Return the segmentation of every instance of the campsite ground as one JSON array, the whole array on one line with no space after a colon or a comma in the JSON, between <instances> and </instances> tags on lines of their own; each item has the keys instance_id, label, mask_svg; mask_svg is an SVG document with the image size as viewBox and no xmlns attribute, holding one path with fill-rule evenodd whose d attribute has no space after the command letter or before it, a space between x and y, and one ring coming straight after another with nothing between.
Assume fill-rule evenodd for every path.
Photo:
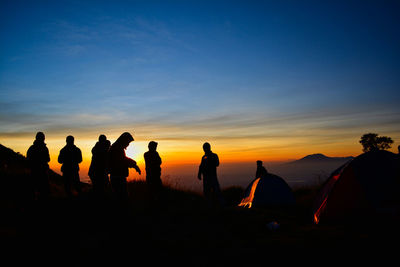
<instances>
[{"instance_id":1,"label":"campsite ground","mask_svg":"<svg viewBox=\"0 0 400 267\"><path fill-rule=\"evenodd\" d=\"M0 226L2 245L7 248L4 255L11 255L16 252L20 256L12 257L14 262L25 261L36 264L49 263L65 264L72 266L102 264L107 263L111 265L143 263L150 265L171 263L197 266L226 265L238 265L245 262L248 267L266 257L275 258L279 255L286 254L281 260L287 261L311 258L330 254L334 251L339 251L341 256L354 251L380 251L385 253L391 242L399 237L394 227L385 227L391 224L374 225L379 229L370 226L375 224L348 224L314 225L311 220L310 209L317 188L300 189L295 191L297 203L293 208L281 208L246 209L235 206L240 198L240 189L234 188L224 191L228 206L221 208L211 208L207 206L202 197L194 193L168 189L168 201L159 207L147 204L146 187L143 181L129 184L130 200L123 204L108 199L101 201L97 199L88 191L81 196L70 199L61 196L42 203L37 201L28 205L2 205L3 219ZM274 230L268 229L267 224L274 221L279 224L279 229Z\"/></svg>"}]
</instances>

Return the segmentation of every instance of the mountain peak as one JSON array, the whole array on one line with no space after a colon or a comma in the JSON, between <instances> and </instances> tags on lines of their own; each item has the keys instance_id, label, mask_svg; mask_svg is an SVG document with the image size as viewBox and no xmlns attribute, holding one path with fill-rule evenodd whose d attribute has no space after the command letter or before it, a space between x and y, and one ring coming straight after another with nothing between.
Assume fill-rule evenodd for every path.
<instances>
[{"instance_id":1,"label":"mountain peak","mask_svg":"<svg viewBox=\"0 0 400 267\"><path fill-rule=\"evenodd\" d=\"M320 153L315 153L317 154L311 154L304 157L298 160L294 161L296 163L306 163L327 162L346 161L353 159L353 157L329 157L325 155Z\"/></svg>"},{"instance_id":2,"label":"mountain peak","mask_svg":"<svg viewBox=\"0 0 400 267\"><path fill-rule=\"evenodd\" d=\"M301 159L299 160L320 160L329 159L329 157L325 156L326 155L319 153L314 154L308 155L304 157Z\"/></svg>"}]
</instances>

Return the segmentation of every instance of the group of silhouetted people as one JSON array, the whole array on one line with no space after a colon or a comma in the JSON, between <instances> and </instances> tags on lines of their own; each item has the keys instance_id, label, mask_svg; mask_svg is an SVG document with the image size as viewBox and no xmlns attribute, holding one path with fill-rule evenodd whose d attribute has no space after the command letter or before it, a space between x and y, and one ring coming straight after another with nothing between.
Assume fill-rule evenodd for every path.
<instances>
[{"instance_id":1,"label":"group of silhouetted people","mask_svg":"<svg viewBox=\"0 0 400 267\"><path fill-rule=\"evenodd\" d=\"M129 168L133 168L141 175L141 171L136 162L136 161L126 156L125 150L134 139L130 133L124 132L112 145L105 135L100 135L98 141L92 149L92 158L88 174L92 183L92 187L94 194L98 197L104 197L110 187L117 200L125 200L128 198L127 181L129 174ZM49 167L48 163L50 160L49 151L45 143L45 135L41 132L37 132L35 141L32 146L27 150L27 158L30 164L32 177L32 186L41 199L48 198L50 191L48 173ZM203 193L209 205L217 204L222 206L224 202L217 176L217 168L219 165L219 156L211 151L211 145L207 142L203 144L204 155L202 157L198 173L198 179L203 181ZM73 188L78 194L82 193L79 175L79 165L82 161L82 154L80 149L74 145L74 136L67 136L66 141L66 145L60 151L58 158L58 162L62 165L61 170L63 174L64 184L66 195L71 197ZM144 153L145 166L146 172L146 180L150 201L155 202L159 202L165 200L165 194L161 179L161 167L162 161L157 151L158 142L152 141L148 144L148 151ZM257 166L256 177L261 177L269 173L262 165L262 161L257 161Z\"/></svg>"},{"instance_id":2,"label":"group of silhouetted people","mask_svg":"<svg viewBox=\"0 0 400 267\"><path fill-rule=\"evenodd\" d=\"M92 188L95 195L99 197L104 197L107 190L111 187L113 193L116 198L120 200L124 200L128 198L127 181L129 174L129 168L133 168L141 175L141 171L136 162L136 161L126 156L125 150L134 139L130 133L124 132L112 145L105 135L100 135L98 141L92 149L92 158L88 174L92 183ZM50 191L48 175L50 157L48 148L45 143L45 134L39 131L32 146L28 149L27 158L31 168L32 182L32 186L38 194L39 198L48 198ZM74 189L79 195L82 190L79 175L79 165L82 161L82 154L80 149L74 145L74 136L67 136L66 140L66 144L60 151L58 158L58 162L62 165L61 170L63 175L65 192L67 196L71 197ZM203 179L203 189L204 195L210 204L215 202L223 205L223 200L220 187L217 176L217 168L219 165L219 156L211 151L211 147L209 143L204 143L203 148L205 153L201 160L198 173L198 179ZM158 142L152 141L148 144L148 151L144 153L145 166L146 172L146 182L148 187L149 197L151 201L162 201L165 195L161 179L161 167L162 161L157 151Z\"/></svg>"}]
</instances>

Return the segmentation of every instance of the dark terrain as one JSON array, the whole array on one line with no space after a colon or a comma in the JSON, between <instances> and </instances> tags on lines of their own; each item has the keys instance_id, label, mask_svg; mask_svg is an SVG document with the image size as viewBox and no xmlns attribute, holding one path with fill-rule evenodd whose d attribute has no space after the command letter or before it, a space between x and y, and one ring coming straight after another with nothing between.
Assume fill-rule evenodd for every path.
<instances>
[{"instance_id":1,"label":"dark terrain","mask_svg":"<svg viewBox=\"0 0 400 267\"><path fill-rule=\"evenodd\" d=\"M208 207L201 196L195 193L167 188L168 199L157 205L149 203L146 184L142 182L129 183L129 200L123 203L114 201L110 193L103 200L92 196L90 185L84 184L84 194L69 199L63 194L60 176L51 171L51 181L52 197L46 201L32 200L26 197L25 182L30 178L24 157L2 146L0 155L1 195L0 209L1 214L0 231L3 259L9 258L14 266L24 263L30 266L57 265L77 266L118 265L145 265L176 264L188 266L245 265L243 266L267 265L277 261L281 263L294 262L309 262L319 264L321 260L331 262L341 259L354 260L363 262L371 257L379 257L382 263L396 255L399 234L397 222L377 219L316 225L312 222L311 207L318 188L313 187L294 190L297 204L293 207L274 207L255 209L246 209L237 207L243 192L242 188L232 187L223 191L227 206L221 207ZM266 225L275 220L279 225L279 229L271 230Z\"/></svg>"}]
</instances>

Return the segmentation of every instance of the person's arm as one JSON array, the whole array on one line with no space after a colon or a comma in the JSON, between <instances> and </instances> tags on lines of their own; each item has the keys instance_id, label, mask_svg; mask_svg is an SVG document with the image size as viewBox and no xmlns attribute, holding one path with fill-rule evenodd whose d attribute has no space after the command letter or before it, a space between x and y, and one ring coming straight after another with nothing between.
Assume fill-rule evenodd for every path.
<instances>
[{"instance_id":1,"label":"person's arm","mask_svg":"<svg viewBox=\"0 0 400 267\"><path fill-rule=\"evenodd\" d=\"M159 160L159 164L161 167L162 162L161 158L157 152L157 156Z\"/></svg>"},{"instance_id":2,"label":"person's arm","mask_svg":"<svg viewBox=\"0 0 400 267\"><path fill-rule=\"evenodd\" d=\"M80 149L78 147L77 149L77 154L78 158L77 159L78 163L81 163L82 161L82 154Z\"/></svg>"},{"instance_id":3,"label":"person's arm","mask_svg":"<svg viewBox=\"0 0 400 267\"><path fill-rule=\"evenodd\" d=\"M50 162L50 157L48 148L46 147L45 151L46 149L46 161L47 163Z\"/></svg>"},{"instance_id":4,"label":"person's arm","mask_svg":"<svg viewBox=\"0 0 400 267\"><path fill-rule=\"evenodd\" d=\"M218 167L219 165L219 158L217 154L215 154L215 166Z\"/></svg>"},{"instance_id":5,"label":"person's arm","mask_svg":"<svg viewBox=\"0 0 400 267\"><path fill-rule=\"evenodd\" d=\"M201 175L203 171L203 159L202 157L201 164L199 165L198 178L200 181L201 179Z\"/></svg>"},{"instance_id":6,"label":"person's arm","mask_svg":"<svg viewBox=\"0 0 400 267\"><path fill-rule=\"evenodd\" d=\"M64 150L61 150L58 157L58 161L61 165L64 161L64 155L62 154L64 154L63 151Z\"/></svg>"},{"instance_id":7,"label":"person's arm","mask_svg":"<svg viewBox=\"0 0 400 267\"><path fill-rule=\"evenodd\" d=\"M126 157L125 161L126 161L128 167L133 168L141 175L141 171L139 167L137 165L136 161L127 157Z\"/></svg>"},{"instance_id":8,"label":"person's arm","mask_svg":"<svg viewBox=\"0 0 400 267\"><path fill-rule=\"evenodd\" d=\"M30 147L29 148L26 155L28 155L26 157L30 162L32 155L32 146Z\"/></svg>"}]
</instances>

